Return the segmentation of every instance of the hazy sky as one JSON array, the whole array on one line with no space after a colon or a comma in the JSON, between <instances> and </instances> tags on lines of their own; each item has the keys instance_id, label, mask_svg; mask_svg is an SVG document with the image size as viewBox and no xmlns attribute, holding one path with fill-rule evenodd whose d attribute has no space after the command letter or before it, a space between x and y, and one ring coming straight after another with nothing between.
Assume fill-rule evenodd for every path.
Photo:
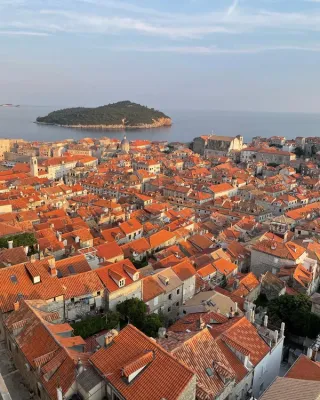
<instances>
[{"instance_id":1,"label":"hazy sky","mask_svg":"<svg viewBox=\"0 0 320 400\"><path fill-rule=\"evenodd\" d=\"M84 105L97 105L127 99L162 109L216 109L231 110L320 112L320 0L0 0L0 103L38 104L61 106Z\"/></svg>"}]
</instances>

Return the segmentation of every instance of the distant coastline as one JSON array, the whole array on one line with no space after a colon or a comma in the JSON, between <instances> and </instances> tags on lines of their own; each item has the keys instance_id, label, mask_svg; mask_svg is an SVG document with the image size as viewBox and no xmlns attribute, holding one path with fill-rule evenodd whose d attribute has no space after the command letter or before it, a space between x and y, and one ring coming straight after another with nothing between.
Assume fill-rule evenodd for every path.
<instances>
[{"instance_id":1,"label":"distant coastline","mask_svg":"<svg viewBox=\"0 0 320 400\"><path fill-rule=\"evenodd\" d=\"M66 125L54 123L34 121L37 125L46 125L59 127L64 128L81 129L104 130L127 130L148 129L164 127L169 127L173 124L171 118L160 118L152 123L146 124L129 125L125 124L103 125L104 124L96 125L85 125L81 124L75 125Z\"/></svg>"},{"instance_id":2,"label":"distant coastline","mask_svg":"<svg viewBox=\"0 0 320 400\"><path fill-rule=\"evenodd\" d=\"M20 107L20 105L16 105L7 103L3 104L0 104L0 107L7 107L5 108L12 107L16 107L14 108L19 107Z\"/></svg>"}]
</instances>

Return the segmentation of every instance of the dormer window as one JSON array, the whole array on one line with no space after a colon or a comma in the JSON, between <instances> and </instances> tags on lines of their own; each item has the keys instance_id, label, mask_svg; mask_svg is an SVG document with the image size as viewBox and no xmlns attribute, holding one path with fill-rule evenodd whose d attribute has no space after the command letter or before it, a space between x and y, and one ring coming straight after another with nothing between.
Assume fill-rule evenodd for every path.
<instances>
[{"instance_id":1,"label":"dormer window","mask_svg":"<svg viewBox=\"0 0 320 400\"><path fill-rule=\"evenodd\" d=\"M119 287L123 287L125 284L125 279L120 279L118 285L119 283Z\"/></svg>"}]
</instances>

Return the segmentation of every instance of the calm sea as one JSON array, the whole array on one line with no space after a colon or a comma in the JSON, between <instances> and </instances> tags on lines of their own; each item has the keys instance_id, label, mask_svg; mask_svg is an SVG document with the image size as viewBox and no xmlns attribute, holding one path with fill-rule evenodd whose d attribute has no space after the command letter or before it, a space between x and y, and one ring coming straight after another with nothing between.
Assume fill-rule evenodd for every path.
<instances>
[{"instance_id":1,"label":"calm sea","mask_svg":"<svg viewBox=\"0 0 320 400\"><path fill-rule=\"evenodd\" d=\"M214 133L220 135L242 135L247 143L256 135L267 137L275 135L281 135L291 139L297 136L320 136L320 114L240 112L228 111L185 111L163 110L173 119L173 125L168 128L161 128L145 130L133 130L127 131L128 140L137 138L155 140L182 141L187 142L200 135ZM51 126L38 125L34 123L37 117L46 115L59 107L30 106L22 106L18 108L6 108L0 107L0 138L21 138L31 141L53 141L68 138L96 137L107 136L121 139L125 131L78 130Z\"/></svg>"}]
</instances>

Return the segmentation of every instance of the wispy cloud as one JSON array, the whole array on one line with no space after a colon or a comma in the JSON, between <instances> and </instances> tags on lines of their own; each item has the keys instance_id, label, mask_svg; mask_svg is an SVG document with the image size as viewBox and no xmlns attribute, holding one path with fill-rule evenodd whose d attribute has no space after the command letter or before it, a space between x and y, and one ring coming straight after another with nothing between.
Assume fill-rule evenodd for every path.
<instances>
[{"instance_id":1,"label":"wispy cloud","mask_svg":"<svg viewBox=\"0 0 320 400\"><path fill-rule=\"evenodd\" d=\"M267 46L255 47L233 48L221 48L214 46L179 46L157 47L115 47L111 49L118 51L129 51L151 53L166 53L189 54L205 55L224 54L253 54L265 52L278 51L293 51L316 52L320 52L320 45L304 46L278 45L280 46Z\"/></svg>"},{"instance_id":2,"label":"wispy cloud","mask_svg":"<svg viewBox=\"0 0 320 400\"><path fill-rule=\"evenodd\" d=\"M233 14L237 7L239 2L239 0L234 0L232 4L228 9L227 12L227 16L229 16Z\"/></svg>"},{"instance_id":3,"label":"wispy cloud","mask_svg":"<svg viewBox=\"0 0 320 400\"><path fill-rule=\"evenodd\" d=\"M65 20L60 20L59 24L61 30L72 32L110 33L116 33L120 31L135 31L139 33L174 38L198 38L204 35L216 33L236 33L233 29L218 25L208 26L175 26L175 25L151 23L138 19L126 17L112 16L111 17L99 16L92 14L83 14L60 10L40 10L41 15L57 16L61 17Z\"/></svg>"},{"instance_id":4,"label":"wispy cloud","mask_svg":"<svg viewBox=\"0 0 320 400\"><path fill-rule=\"evenodd\" d=\"M4 30L0 30L0 35L13 36L48 36L51 34L44 32L24 31L16 31Z\"/></svg>"}]
</instances>

